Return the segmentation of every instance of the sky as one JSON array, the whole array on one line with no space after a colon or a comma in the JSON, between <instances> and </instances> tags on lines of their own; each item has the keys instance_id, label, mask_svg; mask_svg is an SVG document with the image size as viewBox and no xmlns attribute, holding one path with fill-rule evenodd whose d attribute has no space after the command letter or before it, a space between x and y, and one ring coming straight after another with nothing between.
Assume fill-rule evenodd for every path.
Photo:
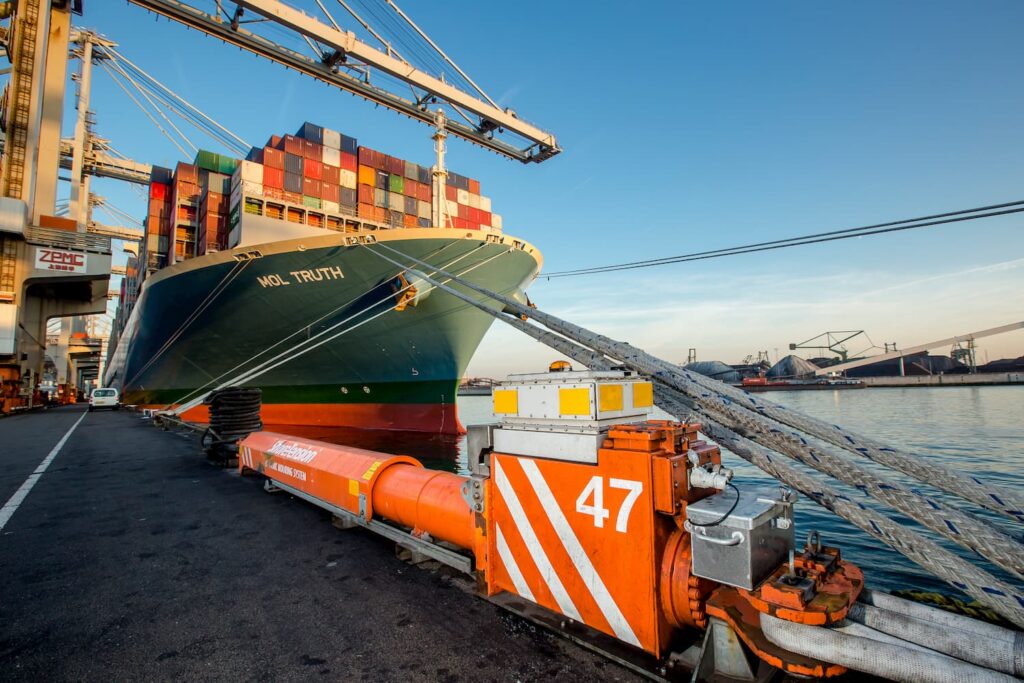
<instances>
[{"instance_id":1,"label":"sky","mask_svg":"<svg viewBox=\"0 0 1024 683\"><path fill-rule=\"evenodd\" d=\"M499 103L557 136L564 153L542 164L521 165L455 139L449 143L449 168L479 180L509 232L542 249L547 272L707 250L1018 200L1024 190L1023 4L1016 0L825 3L820 2L482 3L404 0L401 7ZM830 330L865 330L868 337L850 342L851 353L892 341L905 347L1024 319L1024 218L1021 214L894 234L610 274L546 280L542 274L528 292L541 309L678 362L694 348L699 359L738 362L749 354L786 355L788 345ZM77 23L118 42L120 52L253 145L312 121L350 134L366 145L426 164L432 161L431 129L122 2L90 0ZM99 68L92 91L98 132L129 158L169 166L182 157ZM496 323L475 356L467 374L493 377L545 367L555 353ZM1024 355L1024 330L978 341L980 360ZM139 192L114 181L98 180L92 189L134 216L145 213ZM315 14L313 0L289 0ZM216 144L195 134L197 144L218 151ZM70 134L74 113L69 104L64 127Z\"/></svg>"}]
</instances>

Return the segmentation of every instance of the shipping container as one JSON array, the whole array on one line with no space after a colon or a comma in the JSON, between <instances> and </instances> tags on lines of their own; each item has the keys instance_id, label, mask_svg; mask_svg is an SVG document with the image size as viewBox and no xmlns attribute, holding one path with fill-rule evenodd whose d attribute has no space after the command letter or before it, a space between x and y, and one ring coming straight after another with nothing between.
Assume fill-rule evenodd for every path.
<instances>
[{"instance_id":1,"label":"shipping container","mask_svg":"<svg viewBox=\"0 0 1024 683\"><path fill-rule=\"evenodd\" d=\"M310 178L318 180L323 180L323 163L307 157L304 161L304 167L303 174L306 178Z\"/></svg>"},{"instance_id":2,"label":"shipping container","mask_svg":"<svg viewBox=\"0 0 1024 683\"><path fill-rule=\"evenodd\" d=\"M468 191L473 194L478 195L480 194L480 184L478 180L468 179Z\"/></svg>"},{"instance_id":3,"label":"shipping container","mask_svg":"<svg viewBox=\"0 0 1024 683\"><path fill-rule=\"evenodd\" d=\"M333 201L327 199L323 199L321 207L324 212L331 213L339 213L341 209L339 204Z\"/></svg>"},{"instance_id":4,"label":"shipping container","mask_svg":"<svg viewBox=\"0 0 1024 683\"><path fill-rule=\"evenodd\" d=\"M357 153L358 148L357 139L341 134L341 151L353 155Z\"/></svg>"},{"instance_id":5,"label":"shipping container","mask_svg":"<svg viewBox=\"0 0 1024 683\"><path fill-rule=\"evenodd\" d=\"M469 206L469 195L468 191L460 189L456 189L456 201L461 205Z\"/></svg>"},{"instance_id":6,"label":"shipping container","mask_svg":"<svg viewBox=\"0 0 1024 683\"><path fill-rule=\"evenodd\" d=\"M389 183L389 191L393 193L404 194L404 177L400 175L390 174Z\"/></svg>"},{"instance_id":7,"label":"shipping container","mask_svg":"<svg viewBox=\"0 0 1024 683\"><path fill-rule=\"evenodd\" d=\"M175 174L174 176L176 181L179 181L198 185L198 168L191 164L187 164L183 162L179 162L176 166Z\"/></svg>"},{"instance_id":8,"label":"shipping container","mask_svg":"<svg viewBox=\"0 0 1024 683\"><path fill-rule=\"evenodd\" d=\"M304 156L304 144L302 139L289 135L285 135L283 138L283 149L286 153L295 155L300 157Z\"/></svg>"},{"instance_id":9,"label":"shipping container","mask_svg":"<svg viewBox=\"0 0 1024 683\"><path fill-rule=\"evenodd\" d=\"M312 159L318 161L322 161L322 145L313 141L307 140L303 140L303 156L308 159Z\"/></svg>"},{"instance_id":10,"label":"shipping container","mask_svg":"<svg viewBox=\"0 0 1024 683\"><path fill-rule=\"evenodd\" d=\"M169 184L161 183L154 183L156 182L150 184L150 190L149 195L151 199L162 200L160 201L167 200L170 196L171 188Z\"/></svg>"},{"instance_id":11,"label":"shipping container","mask_svg":"<svg viewBox=\"0 0 1024 683\"><path fill-rule=\"evenodd\" d=\"M322 198L322 181L308 177L303 179L303 195L319 198Z\"/></svg>"},{"instance_id":12,"label":"shipping container","mask_svg":"<svg viewBox=\"0 0 1024 683\"><path fill-rule=\"evenodd\" d=\"M233 175L224 174L211 172L207 174L206 181L206 190L221 193L228 193L231 187Z\"/></svg>"},{"instance_id":13,"label":"shipping container","mask_svg":"<svg viewBox=\"0 0 1024 683\"><path fill-rule=\"evenodd\" d=\"M284 187L284 177L285 173L283 169L265 166L263 170L263 176L264 194L266 194L266 188L283 189Z\"/></svg>"},{"instance_id":14,"label":"shipping container","mask_svg":"<svg viewBox=\"0 0 1024 683\"><path fill-rule=\"evenodd\" d=\"M354 172L358 171L358 162L357 157L353 154L342 152L340 155L340 168Z\"/></svg>"},{"instance_id":15,"label":"shipping container","mask_svg":"<svg viewBox=\"0 0 1024 683\"><path fill-rule=\"evenodd\" d=\"M471 208L478 209L480 208L480 199L479 195L474 194L470 193L468 196L468 201L467 203Z\"/></svg>"},{"instance_id":16,"label":"shipping container","mask_svg":"<svg viewBox=\"0 0 1024 683\"><path fill-rule=\"evenodd\" d=\"M413 228L418 227L418 220L417 216L413 215L405 214L403 219L405 227L411 227Z\"/></svg>"},{"instance_id":17,"label":"shipping container","mask_svg":"<svg viewBox=\"0 0 1024 683\"><path fill-rule=\"evenodd\" d=\"M418 215L418 201L414 197L404 196L404 205L403 209L404 213L409 214L416 216Z\"/></svg>"},{"instance_id":18,"label":"shipping container","mask_svg":"<svg viewBox=\"0 0 1024 683\"><path fill-rule=\"evenodd\" d=\"M284 170L285 168L285 152L269 147L265 147L263 156L264 162L264 166Z\"/></svg>"},{"instance_id":19,"label":"shipping container","mask_svg":"<svg viewBox=\"0 0 1024 683\"><path fill-rule=\"evenodd\" d=\"M397 193L390 193L388 196L388 208L393 211L398 212L404 212L404 196Z\"/></svg>"},{"instance_id":20,"label":"shipping container","mask_svg":"<svg viewBox=\"0 0 1024 683\"><path fill-rule=\"evenodd\" d=\"M358 183L356 173L352 171L344 169L339 169L339 184L346 188L355 189Z\"/></svg>"},{"instance_id":21,"label":"shipping container","mask_svg":"<svg viewBox=\"0 0 1024 683\"><path fill-rule=\"evenodd\" d=\"M458 189L452 185L445 185L445 197L447 200L455 202L458 198Z\"/></svg>"},{"instance_id":22,"label":"shipping container","mask_svg":"<svg viewBox=\"0 0 1024 683\"><path fill-rule=\"evenodd\" d=\"M503 229L503 221L501 215L491 213L491 226L495 229L499 230Z\"/></svg>"},{"instance_id":23,"label":"shipping container","mask_svg":"<svg viewBox=\"0 0 1024 683\"><path fill-rule=\"evenodd\" d=\"M264 153L262 147L252 147L246 156L245 160L261 164L264 164Z\"/></svg>"},{"instance_id":24,"label":"shipping container","mask_svg":"<svg viewBox=\"0 0 1024 683\"><path fill-rule=\"evenodd\" d=\"M283 138L275 135L271 135L264 147L275 148L273 149L283 150Z\"/></svg>"},{"instance_id":25,"label":"shipping container","mask_svg":"<svg viewBox=\"0 0 1024 683\"><path fill-rule=\"evenodd\" d=\"M341 144L341 136L339 132L326 128L322 128L322 143L325 148L332 148L330 149L340 150Z\"/></svg>"},{"instance_id":26,"label":"shipping container","mask_svg":"<svg viewBox=\"0 0 1024 683\"><path fill-rule=\"evenodd\" d=\"M427 167L420 166L418 172L418 182L425 184L429 186L432 185L432 173L431 168Z\"/></svg>"},{"instance_id":27,"label":"shipping container","mask_svg":"<svg viewBox=\"0 0 1024 683\"><path fill-rule=\"evenodd\" d=\"M404 177L411 180L418 180L419 174L419 166L414 163L409 161L405 161Z\"/></svg>"},{"instance_id":28,"label":"shipping container","mask_svg":"<svg viewBox=\"0 0 1024 683\"><path fill-rule=\"evenodd\" d=\"M424 218L428 219L432 217L432 204L428 202L417 200L417 209L416 213L419 218Z\"/></svg>"},{"instance_id":29,"label":"shipping container","mask_svg":"<svg viewBox=\"0 0 1024 683\"><path fill-rule=\"evenodd\" d=\"M308 141L311 141L319 145L323 145L323 135L324 129L317 125L307 122L305 122L296 133L296 136Z\"/></svg>"},{"instance_id":30,"label":"shipping container","mask_svg":"<svg viewBox=\"0 0 1024 683\"><path fill-rule=\"evenodd\" d=\"M325 163L322 166L322 181L326 184L340 185L340 175L341 169L334 166L330 166Z\"/></svg>"},{"instance_id":31,"label":"shipping container","mask_svg":"<svg viewBox=\"0 0 1024 683\"><path fill-rule=\"evenodd\" d=\"M340 190L340 205L351 208L357 204L357 194L355 189L343 187Z\"/></svg>"},{"instance_id":32,"label":"shipping container","mask_svg":"<svg viewBox=\"0 0 1024 683\"><path fill-rule=\"evenodd\" d=\"M372 205L374 202L374 186L363 183L358 184L358 203Z\"/></svg>"},{"instance_id":33,"label":"shipping container","mask_svg":"<svg viewBox=\"0 0 1024 683\"><path fill-rule=\"evenodd\" d=\"M479 208L487 212L491 212L491 198L484 196L480 196L480 203Z\"/></svg>"},{"instance_id":34,"label":"shipping container","mask_svg":"<svg viewBox=\"0 0 1024 683\"><path fill-rule=\"evenodd\" d=\"M386 169L390 174L402 176L404 173L405 162L399 158L388 155L386 157Z\"/></svg>"},{"instance_id":35,"label":"shipping container","mask_svg":"<svg viewBox=\"0 0 1024 683\"><path fill-rule=\"evenodd\" d=\"M336 167L340 167L341 161L341 152L338 150L330 147L324 146L322 150L323 162L326 165Z\"/></svg>"},{"instance_id":36,"label":"shipping container","mask_svg":"<svg viewBox=\"0 0 1024 683\"><path fill-rule=\"evenodd\" d=\"M376 187L376 171L373 167L362 164L358 165L358 183Z\"/></svg>"},{"instance_id":37,"label":"shipping container","mask_svg":"<svg viewBox=\"0 0 1024 683\"><path fill-rule=\"evenodd\" d=\"M324 183L322 186L321 198L332 203L336 204L340 203L340 187L337 185Z\"/></svg>"},{"instance_id":38,"label":"shipping container","mask_svg":"<svg viewBox=\"0 0 1024 683\"><path fill-rule=\"evenodd\" d=\"M431 219L421 217L417 219L418 226L422 228L427 228L431 227Z\"/></svg>"},{"instance_id":39,"label":"shipping container","mask_svg":"<svg viewBox=\"0 0 1024 683\"><path fill-rule=\"evenodd\" d=\"M284 187L285 191L292 193L302 194L303 186L303 177L299 174L288 172L284 173Z\"/></svg>"},{"instance_id":40,"label":"shipping container","mask_svg":"<svg viewBox=\"0 0 1024 683\"><path fill-rule=\"evenodd\" d=\"M390 175L385 171L376 171L376 175L375 186L379 189L388 190L390 186Z\"/></svg>"},{"instance_id":41,"label":"shipping container","mask_svg":"<svg viewBox=\"0 0 1024 683\"><path fill-rule=\"evenodd\" d=\"M360 202L358 205L358 216L372 219L374 215L374 205L371 203Z\"/></svg>"},{"instance_id":42,"label":"shipping container","mask_svg":"<svg viewBox=\"0 0 1024 683\"><path fill-rule=\"evenodd\" d=\"M304 169L304 158L301 156L295 155L291 153L285 153L284 164L284 170L288 173L296 174L301 176Z\"/></svg>"},{"instance_id":43,"label":"shipping container","mask_svg":"<svg viewBox=\"0 0 1024 683\"><path fill-rule=\"evenodd\" d=\"M158 166L151 166L150 183L157 183L169 185L173 182L173 177L174 173L171 169Z\"/></svg>"},{"instance_id":44,"label":"shipping container","mask_svg":"<svg viewBox=\"0 0 1024 683\"><path fill-rule=\"evenodd\" d=\"M303 195L302 204L307 207L312 208L321 209L321 198L319 197L307 195Z\"/></svg>"},{"instance_id":45,"label":"shipping container","mask_svg":"<svg viewBox=\"0 0 1024 683\"><path fill-rule=\"evenodd\" d=\"M382 189L378 188L374 190L374 206L379 208L388 206L388 193Z\"/></svg>"},{"instance_id":46,"label":"shipping container","mask_svg":"<svg viewBox=\"0 0 1024 683\"><path fill-rule=\"evenodd\" d=\"M243 161L238 164L237 169L233 177L236 181L241 180L259 184L263 184L263 165L249 161Z\"/></svg>"}]
</instances>

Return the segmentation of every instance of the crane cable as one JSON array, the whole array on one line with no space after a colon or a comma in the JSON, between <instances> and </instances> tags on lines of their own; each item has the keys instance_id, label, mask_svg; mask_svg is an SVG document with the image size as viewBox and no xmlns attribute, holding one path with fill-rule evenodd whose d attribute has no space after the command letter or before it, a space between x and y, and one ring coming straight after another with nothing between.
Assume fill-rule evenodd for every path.
<instances>
[{"instance_id":1,"label":"crane cable","mask_svg":"<svg viewBox=\"0 0 1024 683\"><path fill-rule=\"evenodd\" d=\"M544 277L549 279L636 269L764 251L894 232L1016 213L1024 212L1024 200L987 206L859 227L812 234L802 236L667 257L548 273Z\"/></svg>"}]
</instances>

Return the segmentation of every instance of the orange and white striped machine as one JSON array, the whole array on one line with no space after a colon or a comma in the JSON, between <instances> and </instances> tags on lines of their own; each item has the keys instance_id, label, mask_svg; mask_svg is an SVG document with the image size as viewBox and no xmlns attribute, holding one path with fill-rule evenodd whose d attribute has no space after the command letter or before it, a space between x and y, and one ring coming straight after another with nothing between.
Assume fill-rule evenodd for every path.
<instances>
[{"instance_id":1,"label":"orange and white striped machine","mask_svg":"<svg viewBox=\"0 0 1024 683\"><path fill-rule=\"evenodd\" d=\"M740 489L731 484L732 472L722 467L720 450L699 438L698 425L646 419L653 405L652 383L628 371L569 371L513 376L492 394L500 424L470 427L468 476L426 469L413 459L260 431L241 441L239 467L265 475L268 488L280 488L331 511L340 527L364 526L397 542L403 548L477 576L488 598L529 618L558 629L628 665L669 678L694 670L754 678L759 661L794 674L823 677L843 673L844 668L781 650L760 633L760 613L807 624L829 624L842 619L864 585L860 570L841 559L838 549L808 543L802 552L794 549L792 511L795 496L782 487Z\"/></svg>"}]
</instances>

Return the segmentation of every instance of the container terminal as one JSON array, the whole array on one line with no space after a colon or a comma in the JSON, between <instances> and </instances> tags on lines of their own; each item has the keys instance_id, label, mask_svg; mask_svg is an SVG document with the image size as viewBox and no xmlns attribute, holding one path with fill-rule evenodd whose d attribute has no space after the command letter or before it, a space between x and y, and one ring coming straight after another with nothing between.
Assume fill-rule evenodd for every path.
<instances>
[{"instance_id":1,"label":"container terminal","mask_svg":"<svg viewBox=\"0 0 1024 683\"><path fill-rule=\"evenodd\" d=\"M904 448L764 399L752 389L780 382L857 384L837 371L897 358L903 376L930 344L821 367L792 356L734 387L707 368L671 362L541 309L525 293L544 265L539 247L508 233L482 182L446 168L447 138L460 138L522 163L542 163L561 152L554 136L495 103L391 0L385 4L462 77L464 88L413 67L347 6L360 35L346 30L325 7L317 18L277 0L240 0L204 8L175 0L129 0L131 4L430 125L436 154L430 165L390 155L363 134L308 120L234 156L203 150L168 169L124 159L92 134L88 94L94 61L142 78L145 73L106 38L71 23L86 10L80 0L22 0L2 5L10 79L5 95L0 241L4 450L0 558L8 588L0 608L0 660L9 679L281 678L766 681L781 680L1012 681L1024 676L1024 554L1021 489L995 476L945 467L919 448ZM795 529L815 503L970 601L964 614L884 592L871 577L881 568L851 560L839 540ZM463 385L490 396L491 422L462 424L455 396L476 346L497 321L562 355L545 370ZM90 177L116 178L145 188L148 212L141 232L100 224L91 219ZM308 427L366 428L414 434L410 452L399 454L303 436ZM83 319L106 310L114 238L137 243L122 280L114 326L105 339ZM457 471L428 468L414 444L431 433L466 436ZM60 138L69 60L79 60L76 134ZM299 36L320 54L313 60L273 42L261 24ZM49 408L44 386L69 405L85 383L102 386L81 404ZM410 88L414 99L371 82L371 70L388 74ZM771 477L761 485L722 458L727 452ZM58 212L58 168L70 171L71 200ZM59 351L55 377L46 377L49 339ZM955 343L1020 327L1020 323L953 339ZM230 133L188 104L211 127Z\"/></svg>"}]
</instances>

